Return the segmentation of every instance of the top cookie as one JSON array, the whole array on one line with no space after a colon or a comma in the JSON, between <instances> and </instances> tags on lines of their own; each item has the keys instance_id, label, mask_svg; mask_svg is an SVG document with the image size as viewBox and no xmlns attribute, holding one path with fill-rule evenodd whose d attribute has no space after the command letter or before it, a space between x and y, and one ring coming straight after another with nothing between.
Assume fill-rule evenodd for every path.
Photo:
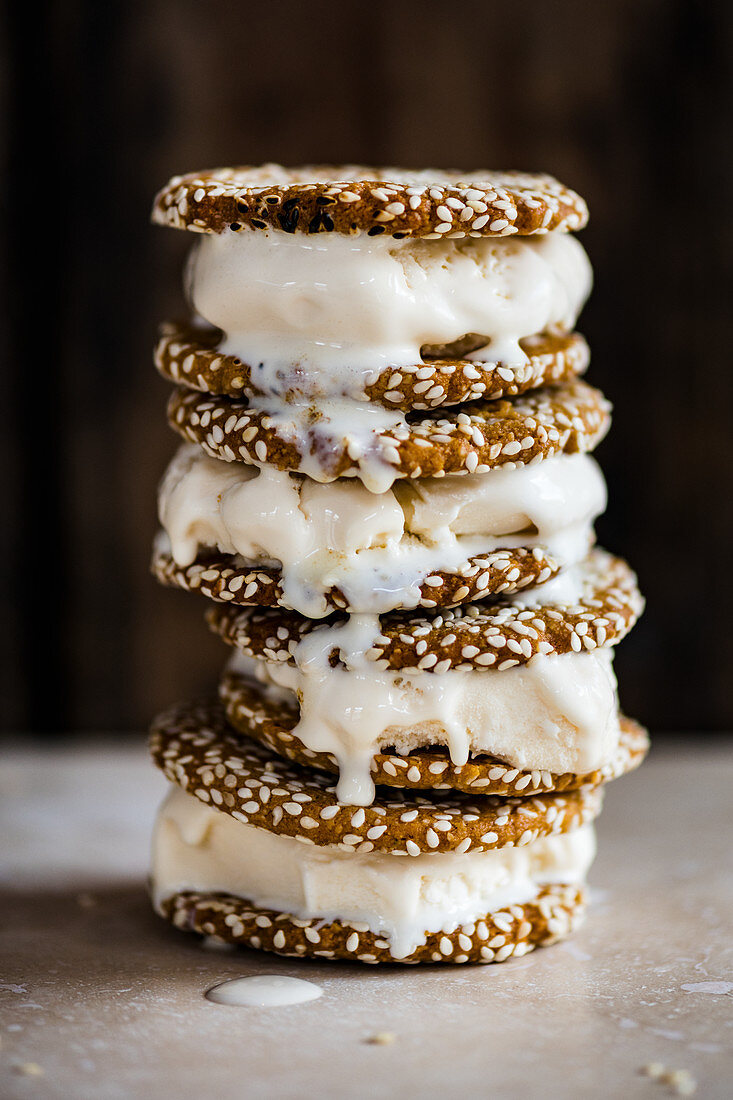
<instances>
[{"instance_id":1,"label":"top cookie","mask_svg":"<svg viewBox=\"0 0 733 1100\"><path fill-rule=\"evenodd\" d=\"M470 172L318 165L287 169L275 163L256 167L221 168L173 177L155 198L152 214L153 222L202 233L217 233L245 228L280 230L289 233L335 232L345 234L365 232L373 236L440 238L444 237L528 235L556 230L569 232L582 229L589 215L583 198L549 175L481 170Z\"/></svg>"}]
</instances>

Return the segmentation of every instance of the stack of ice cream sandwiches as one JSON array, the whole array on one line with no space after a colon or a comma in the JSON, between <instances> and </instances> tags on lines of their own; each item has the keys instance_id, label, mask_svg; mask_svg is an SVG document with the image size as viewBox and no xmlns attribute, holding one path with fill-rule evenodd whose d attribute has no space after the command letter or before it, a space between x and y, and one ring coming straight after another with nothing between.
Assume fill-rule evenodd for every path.
<instances>
[{"instance_id":1,"label":"stack of ice cream sandwiches","mask_svg":"<svg viewBox=\"0 0 733 1100\"><path fill-rule=\"evenodd\" d=\"M292 170L270 165L203 172L173 179L155 199L154 221L199 234L186 269L192 320L162 328L155 365L175 385L168 420L183 441L161 483L153 572L163 582L209 598L208 624L231 649L215 698L179 705L154 721L152 755L171 783L154 836L152 883L155 908L179 928L283 954L380 962L492 962L519 955L565 936L581 920L604 784L639 764L647 749L646 732L619 712L612 652L643 609L635 577L625 562L594 546L593 523L607 503L604 479L591 453L610 425L609 404L583 380L589 348L574 326L591 287L591 265L574 235L588 219L584 200L549 176L317 166Z\"/></svg>"}]
</instances>

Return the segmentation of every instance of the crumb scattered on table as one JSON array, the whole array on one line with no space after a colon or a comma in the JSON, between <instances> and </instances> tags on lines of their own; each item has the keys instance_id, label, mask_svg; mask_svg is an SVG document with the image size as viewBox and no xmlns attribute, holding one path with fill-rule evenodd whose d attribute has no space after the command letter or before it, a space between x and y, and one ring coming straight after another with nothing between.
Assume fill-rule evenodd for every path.
<instances>
[{"instance_id":1,"label":"crumb scattered on table","mask_svg":"<svg viewBox=\"0 0 733 1100\"><path fill-rule=\"evenodd\" d=\"M43 1068L38 1063L32 1062L27 1062L25 1063L19 1063L14 1067L16 1072L24 1076L35 1077L44 1076L45 1072Z\"/></svg>"},{"instance_id":2,"label":"crumb scattered on table","mask_svg":"<svg viewBox=\"0 0 733 1100\"><path fill-rule=\"evenodd\" d=\"M677 1094L684 1097L688 1097L693 1095L697 1087L697 1083L692 1075L688 1070L682 1069L669 1071L663 1076L662 1080L673 1088Z\"/></svg>"},{"instance_id":3,"label":"crumb scattered on table","mask_svg":"<svg viewBox=\"0 0 733 1100\"><path fill-rule=\"evenodd\" d=\"M640 1072L651 1079L656 1080L671 1087L677 1095L690 1098L697 1090L697 1081L687 1069L670 1069L660 1062L652 1062L642 1067Z\"/></svg>"},{"instance_id":4,"label":"crumb scattered on table","mask_svg":"<svg viewBox=\"0 0 733 1100\"><path fill-rule=\"evenodd\" d=\"M367 1042L372 1045L386 1046L393 1044L396 1040L396 1036L393 1032L378 1032L367 1039Z\"/></svg>"}]
</instances>

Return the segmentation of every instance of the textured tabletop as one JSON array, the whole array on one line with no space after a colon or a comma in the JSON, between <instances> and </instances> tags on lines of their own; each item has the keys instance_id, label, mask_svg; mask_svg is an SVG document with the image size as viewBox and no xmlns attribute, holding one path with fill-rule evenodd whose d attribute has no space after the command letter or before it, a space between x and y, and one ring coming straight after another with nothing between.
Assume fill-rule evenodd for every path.
<instances>
[{"instance_id":1,"label":"textured tabletop","mask_svg":"<svg viewBox=\"0 0 733 1100\"><path fill-rule=\"evenodd\" d=\"M498 966L369 969L349 964L298 962L252 953L215 952L163 924L149 909L144 887L150 826L164 784L138 747L101 748L86 741L63 751L6 749L0 770L0 1097L76 1098L239 1098L482 1097L649 1097L674 1095L672 1087L639 1074L650 1062L693 1075L699 1097L730 1097L733 1077L733 751L723 743L706 744L693 737L656 750L641 771L611 786L599 830L600 852L591 875L593 903L586 926L571 941ZM203 999L206 988L228 977L261 972L300 976L324 987L320 1000L285 1008L258 1009L218 1006ZM391 1033L386 1046L368 1042L376 1033Z\"/></svg>"}]
</instances>

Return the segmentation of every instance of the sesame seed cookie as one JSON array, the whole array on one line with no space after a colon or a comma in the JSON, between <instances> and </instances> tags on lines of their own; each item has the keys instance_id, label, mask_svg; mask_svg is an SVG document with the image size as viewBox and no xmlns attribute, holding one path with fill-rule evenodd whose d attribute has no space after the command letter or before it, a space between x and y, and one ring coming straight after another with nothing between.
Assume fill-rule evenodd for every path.
<instances>
[{"instance_id":1,"label":"sesame seed cookie","mask_svg":"<svg viewBox=\"0 0 733 1100\"><path fill-rule=\"evenodd\" d=\"M623 560L595 548L581 567L583 593L575 605L542 604L540 587L530 608L506 600L491 604L469 604L440 611L430 617L408 612L391 612L379 617L379 632L364 656L379 670L421 669L441 673L449 669L468 670L506 669L529 662L534 656L588 651L620 641L632 627L644 608L634 572ZM217 605L206 614L211 629L248 656L293 664L293 648L313 630L330 628L339 620L314 621L286 610L245 608L229 605ZM334 666L345 659L335 640L330 662Z\"/></svg>"},{"instance_id":2,"label":"sesame seed cookie","mask_svg":"<svg viewBox=\"0 0 733 1100\"><path fill-rule=\"evenodd\" d=\"M497 467L510 468L557 454L591 451L605 435L610 423L610 406L600 391L579 380L539 389L510 400L476 401L467 406L470 411L398 414L394 424L368 432L367 440L331 423L313 409L306 427L300 414L291 419L286 406L277 412L249 405L246 401L204 394L181 387L173 392L168 407L169 424L186 440L197 443L212 457L304 473L324 483L342 476L360 477L373 491L383 491L396 479L486 472Z\"/></svg>"},{"instance_id":3,"label":"sesame seed cookie","mask_svg":"<svg viewBox=\"0 0 733 1100\"><path fill-rule=\"evenodd\" d=\"M219 701L178 705L156 718L151 728L150 747L153 760L170 781L212 807L242 822L317 845L353 852L382 852L411 856L432 852L481 852L514 845L525 845L538 838L567 832L591 821L601 812L602 787L583 787L576 790L517 797L484 795L475 800L460 792L428 796L392 789L381 794L371 806L355 808L338 802L334 778L319 771L301 769L229 726Z\"/></svg>"},{"instance_id":4,"label":"sesame seed cookie","mask_svg":"<svg viewBox=\"0 0 733 1100\"><path fill-rule=\"evenodd\" d=\"M604 766L583 774L566 773L558 774L537 770L521 770L489 754L471 755L465 765L454 764L447 749L437 746L413 749L407 756L388 750L376 753L373 759L371 778L375 784L406 789L458 790L476 794L518 795L570 790L608 782L638 767L648 752L649 742L647 733L639 724L624 716L620 716L621 734L618 747L612 759ZM332 753L309 750L293 731L300 718L298 703L273 698L256 682L232 670L225 670L220 681L219 693L228 720L233 727L272 751L298 764L338 774L339 765Z\"/></svg>"},{"instance_id":5,"label":"sesame seed cookie","mask_svg":"<svg viewBox=\"0 0 733 1100\"><path fill-rule=\"evenodd\" d=\"M527 356L527 363L517 364L457 358L427 357L409 367L385 368L364 385L364 399L397 411L426 410L482 399L490 400L518 395L539 386L572 380L585 372L589 359L588 345L580 334L556 332L538 335L521 340L520 346ZM217 348L221 335L217 330L197 329L185 324L167 324L162 327L154 352L154 364L164 377L175 383L210 394L247 398L264 394L257 382L257 372L236 356L220 353Z\"/></svg>"},{"instance_id":6,"label":"sesame seed cookie","mask_svg":"<svg viewBox=\"0 0 733 1100\"><path fill-rule=\"evenodd\" d=\"M510 905L475 922L462 925L451 932L427 933L425 942L406 957L394 960L387 939L360 923L297 918L282 912L254 907L245 900L226 894L179 892L162 901L157 910L177 928L207 936L213 935L228 943L267 951L286 956L350 960L369 964L384 963L492 963L523 956L536 947L548 945L566 937L580 925L586 909L585 891L574 885L553 884L542 888L534 899L521 905Z\"/></svg>"},{"instance_id":7,"label":"sesame seed cookie","mask_svg":"<svg viewBox=\"0 0 733 1100\"><path fill-rule=\"evenodd\" d=\"M560 564L546 550L537 547L500 550L471 558L457 572L437 571L427 576L421 585L418 607L427 608L455 606L469 601L497 598L535 586L557 575ZM160 583L188 591L196 591L218 602L242 606L289 607L283 596L281 568L269 565L239 564L235 556L213 552L202 554L190 566L178 566L169 552L167 540L161 532L155 542L150 570ZM351 611L348 602L339 587L332 587L324 596L330 609Z\"/></svg>"},{"instance_id":8,"label":"sesame seed cookie","mask_svg":"<svg viewBox=\"0 0 733 1100\"><path fill-rule=\"evenodd\" d=\"M321 165L286 168L276 164L212 169L173 177L155 198L151 219L159 224L204 233L272 228L287 233L366 233L373 236L440 238L445 237L528 235L556 230L577 231L587 223L587 206L581 197L549 175L483 170L471 172Z\"/></svg>"}]
</instances>

